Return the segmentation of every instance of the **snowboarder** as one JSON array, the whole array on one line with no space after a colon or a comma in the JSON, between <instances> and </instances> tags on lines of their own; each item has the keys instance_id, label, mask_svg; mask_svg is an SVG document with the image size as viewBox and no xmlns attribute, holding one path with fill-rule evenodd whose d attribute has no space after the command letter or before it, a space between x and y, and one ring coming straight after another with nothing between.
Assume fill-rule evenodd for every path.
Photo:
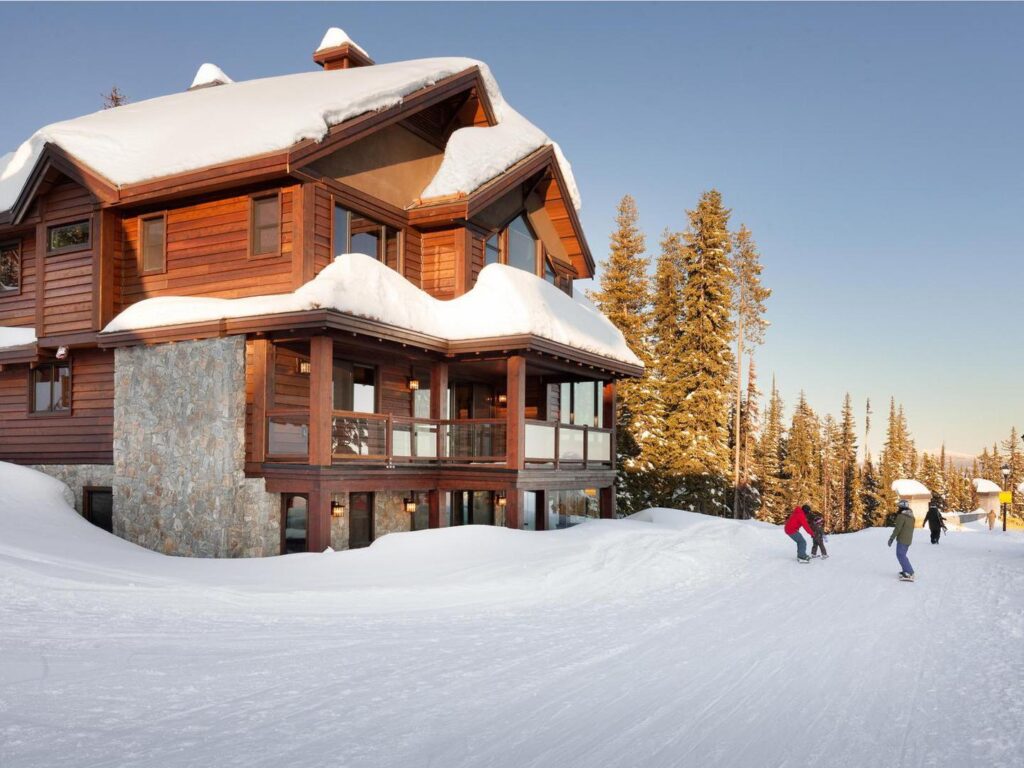
<instances>
[{"instance_id":1,"label":"snowboarder","mask_svg":"<svg viewBox=\"0 0 1024 768\"><path fill-rule=\"evenodd\" d=\"M803 563L810 563L810 558L806 552L806 541L798 530L802 527L813 537L814 533L809 524L803 507L797 506L793 510L787 519L784 526L784 530L787 535L796 542L798 558L798 562Z\"/></svg>"},{"instance_id":2,"label":"snowboarder","mask_svg":"<svg viewBox=\"0 0 1024 768\"><path fill-rule=\"evenodd\" d=\"M822 559L827 559L828 555L824 543L824 516L822 513L812 509L810 505L804 504L803 509L813 531L812 538L813 543L811 553L812 558L819 557L818 550Z\"/></svg>"},{"instance_id":3,"label":"snowboarder","mask_svg":"<svg viewBox=\"0 0 1024 768\"><path fill-rule=\"evenodd\" d=\"M933 503L929 505L928 512L922 525L923 528L926 523L929 526L931 535L931 544L938 544L941 533L946 531L946 525L937 505Z\"/></svg>"},{"instance_id":4,"label":"snowboarder","mask_svg":"<svg viewBox=\"0 0 1024 768\"><path fill-rule=\"evenodd\" d=\"M897 540L897 557L901 566L899 577L904 581L914 581L914 571L907 557L907 551L912 543L915 524L914 515L907 500L901 498L899 502L893 531L888 541L888 546L892 546L894 540Z\"/></svg>"}]
</instances>

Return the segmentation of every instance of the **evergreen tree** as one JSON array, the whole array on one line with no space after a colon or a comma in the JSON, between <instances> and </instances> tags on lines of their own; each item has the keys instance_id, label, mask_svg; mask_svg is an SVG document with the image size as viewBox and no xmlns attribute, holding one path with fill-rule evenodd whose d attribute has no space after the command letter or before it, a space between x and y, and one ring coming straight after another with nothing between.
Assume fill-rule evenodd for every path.
<instances>
[{"instance_id":1,"label":"evergreen tree","mask_svg":"<svg viewBox=\"0 0 1024 768\"><path fill-rule=\"evenodd\" d=\"M651 298L648 274L649 261L645 256L645 238L638 226L638 212L634 199L626 194L619 203L615 230L611 235L608 259L601 264L600 290L590 295L598 307L622 333L627 343L645 365L645 375L639 379L625 379L617 383L617 432L618 500L625 513L632 513L649 505L651 478L640 462L641 444L651 425L642 423L644 414L650 413L652 394L650 349Z\"/></svg>"},{"instance_id":2,"label":"evergreen tree","mask_svg":"<svg viewBox=\"0 0 1024 768\"><path fill-rule=\"evenodd\" d=\"M841 481L841 531L851 531L859 529L862 524L862 500L859 485L860 476L858 471L856 429L851 398L848 392L844 399L839 428L838 458L840 463Z\"/></svg>"},{"instance_id":3,"label":"evergreen tree","mask_svg":"<svg viewBox=\"0 0 1024 768\"><path fill-rule=\"evenodd\" d=\"M785 491L782 474L783 452L783 403L775 382L773 378L769 402L760 436L756 448L755 455L760 474L757 484L761 505L758 515L759 519L778 524L784 521L787 513L785 505Z\"/></svg>"},{"instance_id":4,"label":"evergreen tree","mask_svg":"<svg viewBox=\"0 0 1024 768\"><path fill-rule=\"evenodd\" d=\"M757 463L758 428L760 420L760 393L757 387L754 357L750 354L746 393L742 403L740 426L740 498L741 502L740 513L741 517L748 518L755 516L761 503L757 484L761 474L761 469Z\"/></svg>"},{"instance_id":5,"label":"evergreen tree","mask_svg":"<svg viewBox=\"0 0 1024 768\"><path fill-rule=\"evenodd\" d=\"M706 513L722 515L729 512L726 500L730 463L728 446L730 393L729 386L733 360L730 346L733 339L731 269L728 257L732 245L728 227L729 212L724 206L719 192L711 190L702 196L696 208L687 212L690 224L684 234L685 279L682 296L682 322L678 361L680 401L666 402L668 432L681 448L675 467L682 481L681 500L684 506Z\"/></svg>"},{"instance_id":6,"label":"evergreen tree","mask_svg":"<svg viewBox=\"0 0 1024 768\"><path fill-rule=\"evenodd\" d=\"M734 415L734 453L733 482L734 494L733 513L735 518L740 516L740 501L742 449L744 438L742 419L742 366L745 342L752 346L762 343L768 323L764 318L766 301L772 292L762 286L760 257L750 231L745 225L741 225L734 239L732 266L732 286L733 308L736 320L736 355Z\"/></svg>"},{"instance_id":7,"label":"evergreen tree","mask_svg":"<svg viewBox=\"0 0 1024 768\"><path fill-rule=\"evenodd\" d=\"M1016 427L1012 427L1008 440L1002 443L1005 461L1010 470L1010 474L1006 484L1006 489L1013 491L1013 503L1008 511L1016 517L1024 517L1024 493L1020 493L1016 490L1024 480L1024 453L1021 449L1021 442Z\"/></svg>"},{"instance_id":8,"label":"evergreen tree","mask_svg":"<svg viewBox=\"0 0 1024 768\"><path fill-rule=\"evenodd\" d=\"M862 514L862 527L881 526L884 522L885 514L883 510L881 488L878 473L872 461L868 460L864 462L861 484Z\"/></svg>"},{"instance_id":9,"label":"evergreen tree","mask_svg":"<svg viewBox=\"0 0 1024 768\"><path fill-rule=\"evenodd\" d=\"M908 456L907 442L904 436L904 419L901 408L897 410L895 400L891 397L886 441L880 458L879 475L879 501L886 515L895 508L898 498L892 487L894 481L910 477L907 460Z\"/></svg>"},{"instance_id":10,"label":"evergreen tree","mask_svg":"<svg viewBox=\"0 0 1024 768\"><path fill-rule=\"evenodd\" d=\"M786 509L806 503L817 509L822 509L823 499L821 480L821 438L819 422L817 417L807 402L805 395L801 392L793 417L786 444L786 454L783 466L783 471L786 482Z\"/></svg>"},{"instance_id":11,"label":"evergreen tree","mask_svg":"<svg viewBox=\"0 0 1024 768\"><path fill-rule=\"evenodd\" d=\"M119 91L116 85L112 87L111 91L105 94L101 94L102 101L102 106L104 110L116 107L129 103L129 100L126 95Z\"/></svg>"}]
</instances>

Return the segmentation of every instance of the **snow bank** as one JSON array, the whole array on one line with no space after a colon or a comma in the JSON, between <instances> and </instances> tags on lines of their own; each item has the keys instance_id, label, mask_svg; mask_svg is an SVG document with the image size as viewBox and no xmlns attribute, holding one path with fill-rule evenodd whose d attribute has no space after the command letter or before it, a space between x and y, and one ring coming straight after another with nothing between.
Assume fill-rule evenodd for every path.
<instances>
[{"instance_id":1,"label":"snow bank","mask_svg":"<svg viewBox=\"0 0 1024 768\"><path fill-rule=\"evenodd\" d=\"M976 492L982 494L999 493L1002 489L994 482L990 480L982 478L976 478L972 480L972 484Z\"/></svg>"},{"instance_id":2,"label":"snow bank","mask_svg":"<svg viewBox=\"0 0 1024 768\"><path fill-rule=\"evenodd\" d=\"M214 64L210 63L204 63L199 68L189 89L194 89L208 86L234 83L233 79L228 76L221 68Z\"/></svg>"},{"instance_id":3,"label":"snow bank","mask_svg":"<svg viewBox=\"0 0 1024 768\"><path fill-rule=\"evenodd\" d=\"M491 264L482 269L475 286L463 296L446 302L434 298L379 261L360 253L340 256L311 281L292 293L236 299L184 297L160 297L144 300L123 311L104 329L104 333L326 308L451 341L529 334L633 365L642 364L627 345L620 331L601 313L589 309L538 277L507 265Z\"/></svg>"},{"instance_id":4,"label":"snow bank","mask_svg":"<svg viewBox=\"0 0 1024 768\"><path fill-rule=\"evenodd\" d=\"M509 121L488 135L487 141L456 139L439 172L441 178L427 189L468 192L551 140L507 105L486 65L473 59L452 57L415 60L333 71L320 71L232 83L232 88L202 88L141 101L46 126L0 161L0 211L12 207L47 142L55 144L118 186L131 184L286 149L305 139L321 140L331 127L366 112L386 109L401 103L402 98L444 78L479 66L496 113ZM495 157L477 168L481 145ZM562 169L570 188L576 189L568 163Z\"/></svg>"},{"instance_id":5,"label":"snow bank","mask_svg":"<svg viewBox=\"0 0 1024 768\"><path fill-rule=\"evenodd\" d=\"M931 497L931 491L917 480L909 479L899 479L892 482L891 489L902 497L927 496Z\"/></svg>"},{"instance_id":6,"label":"snow bank","mask_svg":"<svg viewBox=\"0 0 1024 768\"><path fill-rule=\"evenodd\" d=\"M12 327L4 327L0 326L0 349L29 345L35 343L37 339L34 328Z\"/></svg>"}]
</instances>

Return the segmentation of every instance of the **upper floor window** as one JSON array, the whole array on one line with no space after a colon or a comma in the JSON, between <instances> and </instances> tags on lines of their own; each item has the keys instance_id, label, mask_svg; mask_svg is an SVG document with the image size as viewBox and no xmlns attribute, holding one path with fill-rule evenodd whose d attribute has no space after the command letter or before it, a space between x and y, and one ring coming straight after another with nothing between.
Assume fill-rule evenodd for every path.
<instances>
[{"instance_id":1,"label":"upper floor window","mask_svg":"<svg viewBox=\"0 0 1024 768\"><path fill-rule=\"evenodd\" d=\"M267 196L251 198L251 216L250 255L256 257L277 255L280 251L280 222L281 216L279 195L275 193Z\"/></svg>"},{"instance_id":2,"label":"upper floor window","mask_svg":"<svg viewBox=\"0 0 1024 768\"><path fill-rule=\"evenodd\" d=\"M70 364L67 361L41 365L31 370L31 400L30 409L32 413L49 413L68 412L71 408L71 371Z\"/></svg>"},{"instance_id":3,"label":"upper floor window","mask_svg":"<svg viewBox=\"0 0 1024 768\"><path fill-rule=\"evenodd\" d=\"M51 226L47 228L47 253L52 254L89 248L91 244L91 230L90 221L87 219L79 221Z\"/></svg>"},{"instance_id":4,"label":"upper floor window","mask_svg":"<svg viewBox=\"0 0 1024 768\"><path fill-rule=\"evenodd\" d=\"M560 402L560 421L565 424L593 427L603 427L603 384L599 381L561 383Z\"/></svg>"},{"instance_id":5,"label":"upper floor window","mask_svg":"<svg viewBox=\"0 0 1024 768\"><path fill-rule=\"evenodd\" d=\"M352 211L340 205L335 205L333 221L333 249L335 257L348 253L360 253L373 257L397 271L401 270L401 250L398 230Z\"/></svg>"},{"instance_id":6,"label":"upper floor window","mask_svg":"<svg viewBox=\"0 0 1024 768\"><path fill-rule=\"evenodd\" d=\"M501 233L499 232L491 236L485 243L485 265L496 263L500 263L501 259L500 247Z\"/></svg>"},{"instance_id":7,"label":"upper floor window","mask_svg":"<svg viewBox=\"0 0 1024 768\"><path fill-rule=\"evenodd\" d=\"M0 294L20 291L21 279L21 259L20 242L16 241L0 244Z\"/></svg>"},{"instance_id":8,"label":"upper floor window","mask_svg":"<svg viewBox=\"0 0 1024 768\"><path fill-rule=\"evenodd\" d=\"M551 260L548 258L544 258L544 274L543 276L545 280L553 285L559 286L559 280L558 275L552 264Z\"/></svg>"},{"instance_id":9,"label":"upper floor window","mask_svg":"<svg viewBox=\"0 0 1024 768\"><path fill-rule=\"evenodd\" d=\"M373 367L335 360L333 370L334 410L363 413L376 413L376 372Z\"/></svg>"},{"instance_id":10,"label":"upper floor window","mask_svg":"<svg viewBox=\"0 0 1024 768\"><path fill-rule=\"evenodd\" d=\"M164 214L139 219L139 237L141 253L141 274L157 273L166 271L166 218Z\"/></svg>"},{"instance_id":11,"label":"upper floor window","mask_svg":"<svg viewBox=\"0 0 1024 768\"><path fill-rule=\"evenodd\" d=\"M537 275L537 240L525 216L520 216L509 224L507 234L506 264Z\"/></svg>"}]
</instances>

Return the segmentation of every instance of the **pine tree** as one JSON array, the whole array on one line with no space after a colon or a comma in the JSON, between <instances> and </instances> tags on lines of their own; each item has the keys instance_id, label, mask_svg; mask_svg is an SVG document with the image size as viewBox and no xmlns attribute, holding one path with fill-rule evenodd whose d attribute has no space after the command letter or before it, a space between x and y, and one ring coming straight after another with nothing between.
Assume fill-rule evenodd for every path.
<instances>
[{"instance_id":1,"label":"pine tree","mask_svg":"<svg viewBox=\"0 0 1024 768\"><path fill-rule=\"evenodd\" d=\"M740 503L740 516L747 519L756 515L761 503L758 487L761 470L757 463L758 428L760 421L760 392L757 387L754 358L752 353L749 357L749 363L746 394L742 402L740 426Z\"/></svg>"},{"instance_id":2,"label":"pine tree","mask_svg":"<svg viewBox=\"0 0 1024 768\"><path fill-rule=\"evenodd\" d=\"M733 337L731 281L732 273L728 258L732 246L728 226L729 211L723 206L720 192L712 190L702 196L696 208L688 212L689 226L683 234L685 267L679 365L679 384L683 397L677 410L667 407L667 430L682 447L677 467L683 482L681 500L687 507L706 513L722 515L727 513L726 496L730 466L728 446L730 390L729 386L733 360L730 347Z\"/></svg>"},{"instance_id":3,"label":"pine tree","mask_svg":"<svg viewBox=\"0 0 1024 768\"><path fill-rule=\"evenodd\" d=\"M851 398L848 392L844 399L839 428L839 443L838 452L841 476L841 515L843 531L851 531L859 529L862 524L862 501L859 484L860 477L858 471L856 429Z\"/></svg>"},{"instance_id":4,"label":"pine tree","mask_svg":"<svg viewBox=\"0 0 1024 768\"><path fill-rule=\"evenodd\" d=\"M600 290L591 294L591 298L602 312L622 333L627 343L645 365L645 374L640 379L624 379L616 385L618 500L624 512L631 513L649 505L651 479L640 462L641 444L645 438L649 425L642 423L643 415L650 413L652 394L650 349L651 295L648 273L649 260L645 256L645 238L638 226L638 212L634 199L626 194L619 204L615 231L611 234L608 259L601 264Z\"/></svg>"},{"instance_id":5,"label":"pine tree","mask_svg":"<svg viewBox=\"0 0 1024 768\"><path fill-rule=\"evenodd\" d=\"M765 319L765 302L772 292L762 286L760 257L747 225L741 225L734 239L732 266L732 285L733 307L736 319L736 355L734 415L734 465L733 480L734 496L733 511L734 517L740 517L740 500L742 447L744 440L742 420L742 366L745 342L753 346L762 343L768 323Z\"/></svg>"},{"instance_id":6,"label":"pine tree","mask_svg":"<svg viewBox=\"0 0 1024 768\"><path fill-rule=\"evenodd\" d=\"M129 103L129 99L126 95L119 91L118 87L114 85L109 93L101 94L102 101L102 107L104 110L114 108Z\"/></svg>"},{"instance_id":7,"label":"pine tree","mask_svg":"<svg viewBox=\"0 0 1024 768\"><path fill-rule=\"evenodd\" d=\"M760 476L757 483L761 505L758 515L759 519L778 524L784 521L787 511L785 505L785 490L782 477L783 449L783 402L773 378L768 407L755 453L756 457L755 461L760 471Z\"/></svg>"},{"instance_id":8,"label":"pine tree","mask_svg":"<svg viewBox=\"0 0 1024 768\"><path fill-rule=\"evenodd\" d=\"M869 460L864 462L861 483L862 515L862 527L880 526L884 523L885 515L883 508L882 490L879 479L878 473L873 462Z\"/></svg>"},{"instance_id":9,"label":"pine tree","mask_svg":"<svg viewBox=\"0 0 1024 768\"><path fill-rule=\"evenodd\" d=\"M807 402L805 395L801 392L793 416L786 444L786 454L783 466L783 472L786 482L786 509L806 503L817 509L822 509L823 498L821 480L821 457L822 451L820 426L817 417Z\"/></svg>"},{"instance_id":10,"label":"pine tree","mask_svg":"<svg viewBox=\"0 0 1024 768\"><path fill-rule=\"evenodd\" d=\"M1008 440L1002 443L1006 465L1010 468L1010 474L1006 484L1006 489L1013 491L1013 502L1008 512L1017 517L1024 516L1024 495L1016 490L1024 480L1024 453L1021 449L1021 442L1016 427L1012 427Z\"/></svg>"},{"instance_id":11,"label":"pine tree","mask_svg":"<svg viewBox=\"0 0 1024 768\"><path fill-rule=\"evenodd\" d=\"M898 498L891 485L897 480L909 477L907 462L907 448L903 433L903 424L902 409L897 410L895 399L891 397L887 432L887 436L880 459L879 474L879 501L886 515L895 508Z\"/></svg>"}]
</instances>

